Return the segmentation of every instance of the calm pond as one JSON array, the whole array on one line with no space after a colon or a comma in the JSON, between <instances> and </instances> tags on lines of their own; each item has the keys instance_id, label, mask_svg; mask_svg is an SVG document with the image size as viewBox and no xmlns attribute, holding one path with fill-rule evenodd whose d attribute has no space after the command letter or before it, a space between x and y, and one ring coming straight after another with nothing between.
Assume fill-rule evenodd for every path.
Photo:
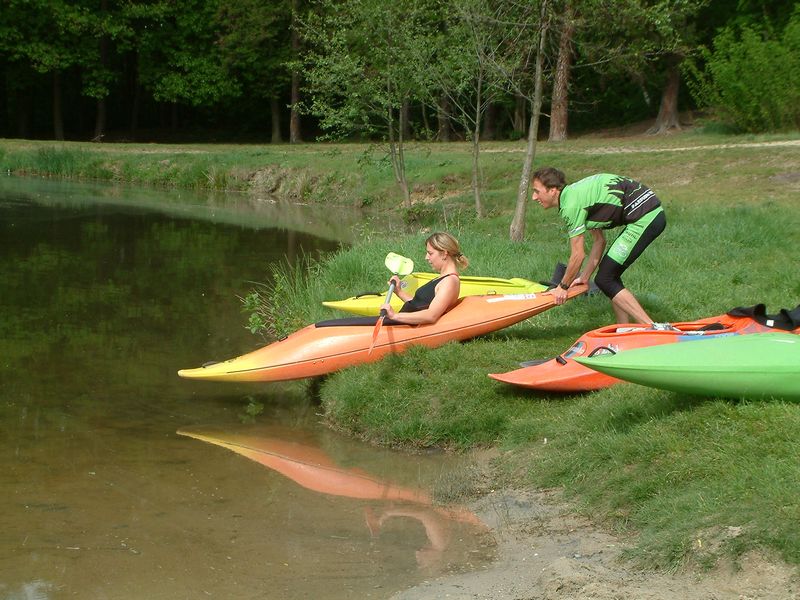
<instances>
[{"instance_id":1,"label":"calm pond","mask_svg":"<svg viewBox=\"0 0 800 600\"><path fill-rule=\"evenodd\" d=\"M332 432L320 424L319 407L293 384L218 384L181 380L176 370L241 354L261 344L247 329L238 298L268 276L269 262L335 249L346 241L357 216L232 197L195 196L186 192L147 191L0 177L0 599L342 598L384 598L436 574L477 568L490 560L491 543L480 521L463 509L433 506L430 487L458 466L456 458L439 455L411 456L368 447ZM250 408L261 405L264 409L253 419Z\"/></svg>"}]
</instances>

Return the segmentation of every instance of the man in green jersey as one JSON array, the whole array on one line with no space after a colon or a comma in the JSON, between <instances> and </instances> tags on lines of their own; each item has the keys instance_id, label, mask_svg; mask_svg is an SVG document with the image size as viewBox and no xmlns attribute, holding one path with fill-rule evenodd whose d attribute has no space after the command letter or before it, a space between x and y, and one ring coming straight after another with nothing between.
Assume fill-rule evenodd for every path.
<instances>
[{"instance_id":1,"label":"man in green jersey","mask_svg":"<svg viewBox=\"0 0 800 600\"><path fill-rule=\"evenodd\" d=\"M567 224L571 251L566 270L559 285L553 291L556 303L561 304L565 301L569 287L581 283L587 283L597 267L595 283L605 295L609 297L618 323L637 322L652 324L652 320L631 292L625 288L620 276L639 256L642 252L666 227L666 218L660 201L649 188L627 177L609 174L596 174L567 186L564 172L547 166L535 172L532 177L533 198L545 209L556 207ZM625 227L606 252L606 241L603 229ZM585 264L585 235L588 231L592 237L592 246Z\"/></svg>"}]
</instances>

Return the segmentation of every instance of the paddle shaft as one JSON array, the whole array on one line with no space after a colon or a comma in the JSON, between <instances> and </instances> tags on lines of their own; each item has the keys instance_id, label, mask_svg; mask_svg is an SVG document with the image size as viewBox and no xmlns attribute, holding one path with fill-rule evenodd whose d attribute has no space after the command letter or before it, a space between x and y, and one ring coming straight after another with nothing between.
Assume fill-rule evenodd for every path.
<instances>
[{"instance_id":1,"label":"paddle shaft","mask_svg":"<svg viewBox=\"0 0 800 600\"><path fill-rule=\"evenodd\" d=\"M380 314L376 322L375 328L374 328L370 347L368 351L368 355L372 353L373 348L382 326L385 316L386 318L387 313L386 309L381 309ZM391 300L395 285L394 281L392 281L389 286L389 289L386 298L385 303L388 304Z\"/></svg>"},{"instance_id":2,"label":"paddle shaft","mask_svg":"<svg viewBox=\"0 0 800 600\"><path fill-rule=\"evenodd\" d=\"M393 280L389 286L389 288L386 296L385 303L386 304L390 303L395 287L395 284ZM380 314L381 317L385 317L387 313L385 309L381 309Z\"/></svg>"}]
</instances>

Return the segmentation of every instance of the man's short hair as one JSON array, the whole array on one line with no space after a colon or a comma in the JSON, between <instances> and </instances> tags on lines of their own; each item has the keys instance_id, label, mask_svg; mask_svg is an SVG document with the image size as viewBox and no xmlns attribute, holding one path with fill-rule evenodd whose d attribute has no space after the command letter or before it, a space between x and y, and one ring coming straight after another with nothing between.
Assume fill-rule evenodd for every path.
<instances>
[{"instance_id":1,"label":"man's short hair","mask_svg":"<svg viewBox=\"0 0 800 600\"><path fill-rule=\"evenodd\" d=\"M531 181L538 179L546 188L557 188L562 191L566 184L565 174L558 169L551 167L543 167L534 172L531 178Z\"/></svg>"}]
</instances>

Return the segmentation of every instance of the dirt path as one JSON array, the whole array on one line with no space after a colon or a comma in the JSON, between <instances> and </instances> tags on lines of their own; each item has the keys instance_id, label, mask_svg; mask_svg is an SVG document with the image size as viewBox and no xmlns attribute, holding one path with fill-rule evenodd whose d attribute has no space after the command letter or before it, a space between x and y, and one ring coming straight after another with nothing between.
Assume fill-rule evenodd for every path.
<instances>
[{"instance_id":1,"label":"dirt path","mask_svg":"<svg viewBox=\"0 0 800 600\"><path fill-rule=\"evenodd\" d=\"M537 491L497 491L485 496L472 507L492 528L497 544L497 560L484 569L469 573L448 575L428 581L393 596L392 600L577 600L795 600L800 598L800 575L796 569L772 563L757 555L745 556L736 569L732 565L721 566L709 573L684 572L669 574L638 571L620 559L626 542L598 529L584 519L577 517L560 501L557 493Z\"/></svg>"},{"instance_id":2,"label":"dirt path","mask_svg":"<svg viewBox=\"0 0 800 600\"><path fill-rule=\"evenodd\" d=\"M560 148L560 152L583 154L589 153L594 154L652 153L693 151L700 150L704 151L709 150L744 148L775 147L795 147L800 146L800 140L781 140L777 141L721 144L669 147L627 147L611 146L605 147L599 146L585 149L577 148ZM494 149L490 148L481 151L487 153L523 153L527 150L523 148Z\"/></svg>"},{"instance_id":3,"label":"dirt path","mask_svg":"<svg viewBox=\"0 0 800 600\"><path fill-rule=\"evenodd\" d=\"M773 147L787 147L800 146L800 140L788 140L784 141L761 142L732 144L721 144L690 146L655 148L646 148L604 147L593 148L590 152L600 154L635 153L670 152L681 152L695 150L710 150L723 149L746 148Z\"/></svg>"}]
</instances>

